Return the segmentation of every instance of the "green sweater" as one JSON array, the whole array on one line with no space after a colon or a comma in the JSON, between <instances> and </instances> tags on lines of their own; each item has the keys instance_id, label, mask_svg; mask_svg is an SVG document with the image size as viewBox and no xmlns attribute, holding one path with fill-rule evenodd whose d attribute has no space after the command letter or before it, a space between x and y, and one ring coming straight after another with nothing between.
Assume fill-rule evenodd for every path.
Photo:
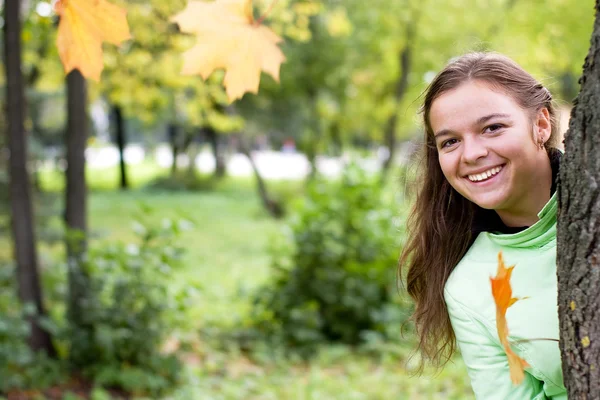
<instances>
[{"instance_id":1,"label":"green sweater","mask_svg":"<svg viewBox=\"0 0 600 400\"><path fill-rule=\"evenodd\" d=\"M548 338L559 339L557 296L556 259L556 222L557 202L555 193L538 215L540 220L530 227L516 234L495 234L487 232L480 233L469 250L450 275L445 287L444 294L456 339L469 373L473 389L477 399L519 400L528 399L568 399L563 380L559 347L556 341L537 341L514 343L521 339ZM509 332L509 339L515 352L527 361L530 367L526 369L525 379L522 384L516 386L511 383L507 358L497 334L495 305L491 292L490 277L495 275L497 270L497 253L503 251L506 266L515 265L511 280L514 297L529 297L517 302L509 308L506 314Z\"/></svg>"}]
</instances>

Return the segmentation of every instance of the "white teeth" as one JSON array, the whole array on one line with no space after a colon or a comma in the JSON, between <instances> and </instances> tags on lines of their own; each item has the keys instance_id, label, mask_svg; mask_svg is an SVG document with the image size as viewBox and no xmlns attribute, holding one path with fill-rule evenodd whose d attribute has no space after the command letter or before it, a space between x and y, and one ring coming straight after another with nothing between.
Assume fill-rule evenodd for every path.
<instances>
[{"instance_id":1,"label":"white teeth","mask_svg":"<svg viewBox=\"0 0 600 400\"><path fill-rule=\"evenodd\" d=\"M497 174L503 168L501 167L496 167L484 172L480 174L468 175L468 179L474 182L481 181Z\"/></svg>"}]
</instances>

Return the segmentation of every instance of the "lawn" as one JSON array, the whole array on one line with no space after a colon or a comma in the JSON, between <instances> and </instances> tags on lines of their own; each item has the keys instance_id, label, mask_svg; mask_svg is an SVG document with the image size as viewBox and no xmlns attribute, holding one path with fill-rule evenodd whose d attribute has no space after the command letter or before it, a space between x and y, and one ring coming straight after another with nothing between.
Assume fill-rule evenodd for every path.
<instances>
[{"instance_id":1,"label":"lawn","mask_svg":"<svg viewBox=\"0 0 600 400\"><path fill-rule=\"evenodd\" d=\"M89 171L88 177L91 189L89 201L89 224L94 236L92 244L107 241L133 241L132 223L142 204L153 208L153 217L158 221L167 218L184 218L193 222L193 228L182 234L180 243L186 250L184 267L176 272L172 285L198 284L201 288L197 302L191 305L187 315L191 333L214 325L228 326L244 315L250 307L243 296L269 277L268 245L281 234L285 221L274 221L262 210L251 180L228 179L208 191L192 192L171 192L142 189L143 184L164 171L131 171L135 189L125 192L112 190L117 174L112 170ZM414 376L415 361L407 361L411 344L390 346L388 351L372 352L340 346L327 346L310 362L280 357L266 357L262 360L251 360L234 346L225 349L201 342L186 359L187 383L172 395L174 399L399 399L473 399L464 365L458 358L437 375L430 371L421 376ZM290 197L301 192L300 182L268 182L276 192ZM62 188L59 174L47 170L42 176L44 186L53 190ZM53 248L54 254L63 250Z\"/></svg>"}]
</instances>

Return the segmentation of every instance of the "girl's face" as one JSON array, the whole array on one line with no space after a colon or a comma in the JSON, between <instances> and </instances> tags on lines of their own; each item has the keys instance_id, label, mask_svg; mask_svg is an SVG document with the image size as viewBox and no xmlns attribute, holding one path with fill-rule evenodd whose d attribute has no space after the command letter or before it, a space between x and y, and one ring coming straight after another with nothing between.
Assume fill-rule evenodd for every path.
<instances>
[{"instance_id":1,"label":"girl's face","mask_svg":"<svg viewBox=\"0 0 600 400\"><path fill-rule=\"evenodd\" d=\"M540 148L537 142L546 142L550 136L551 126L547 109L543 108L532 120L531 115L520 107L511 97L481 81L468 81L456 88L443 93L432 104L429 116L437 147L441 170L452 187L463 196L483 208L496 210L502 218L502 212L514 215L536 214L549 198L551 179L548 157L546 151ZM539 196L540 190L545 201L535 201L532 197ZM532 211L540 203L539 209Z\"/></svg>"}]
</instances>

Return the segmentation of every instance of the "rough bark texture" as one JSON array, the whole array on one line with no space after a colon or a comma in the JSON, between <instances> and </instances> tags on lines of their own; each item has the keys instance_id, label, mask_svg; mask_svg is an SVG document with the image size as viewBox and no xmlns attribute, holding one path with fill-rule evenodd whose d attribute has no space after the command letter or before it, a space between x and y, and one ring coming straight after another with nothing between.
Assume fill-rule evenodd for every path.
<instances>
[{"instance_id":1,"label":"rough bark texture","mask_svg":"<svg viewBox=\"0 0 600 400\"><path fill-rule=\"evenodd\" d=\"M24 99L23 76L21 70L21 49L20 36L21 32L20 7L20 1L12 0L4 3L4 56L6 76L6 83L7 141L10 154L9 170L10 183L11 222L14 247L14 255L17 266L17 278L19 299L24 303L30 303L34 305L38 316L43 316L45 312L42 300L42 292L39 278L33 218L33 211L27 166L27 139L24 127ZM49 333L42 329L38 323L36 316L30 317L31 331L29 342L32 349L46 351L50 356L55 354Z\"/></svg>"},{"instance_id":2,"label":"rough bark texture","mask_svg":"<svg viewBox=\"0 0 600 400\"><path fill-rule=\"evenodd\" d=\"M596 16L589 54L586 58L581 82L581 90L572 113L569 128L565 142L565 153L560 172L558 232L558 283L559 289L560 345L562 354L564 380L569 393L569 399L600 399L600 239L600 131L600 0L596 0Z\"/></svg>"},{"instance_id":3,"label":"rough bark texture","mask_svg":"<svg viewBox=\"0 0 600 400\"><path fill-rule=\"evenodd\" d=\"M120 160L120 188L123 190L129 189L129 185L127 177L127 171L124 154L125 149L126 145L126 139L125 122L123 116L122 110L120 106L113 106L115 122L116 140L119 152Z\"/></svg>"}]
</instances>

